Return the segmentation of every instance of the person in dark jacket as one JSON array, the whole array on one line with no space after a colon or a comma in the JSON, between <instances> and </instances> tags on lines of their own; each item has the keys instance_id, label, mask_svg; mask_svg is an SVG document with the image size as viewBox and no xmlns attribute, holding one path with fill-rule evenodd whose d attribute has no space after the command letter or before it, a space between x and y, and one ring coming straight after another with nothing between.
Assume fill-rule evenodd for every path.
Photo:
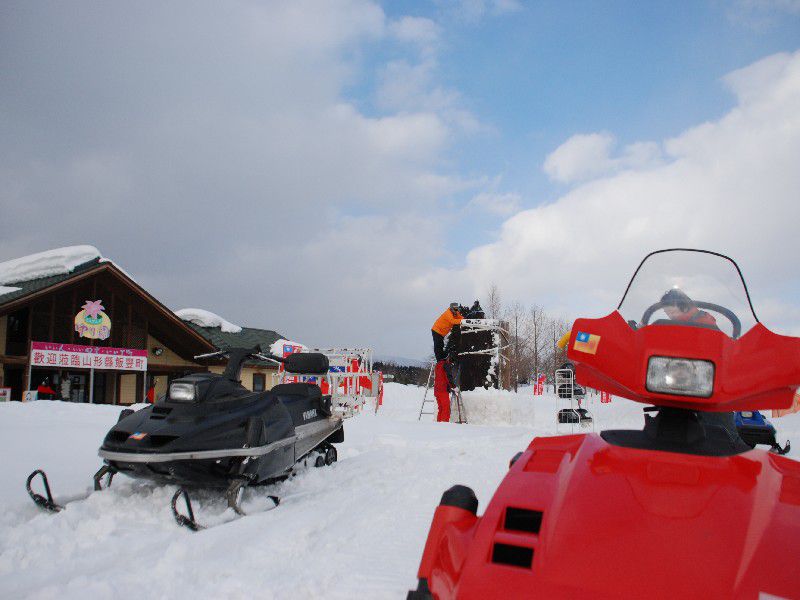
<instances>
[{"instance_id":1,"label":"person in dark jacket","mask_svg":"<svg viewBox=\"0 0 800 600\"><path fill-rule=\"evenodd\" d=\"M694 301L684 292L678 288L672 288L662 296L661 301L664 304L663 309L669 318L674 322L691 324L696 323L701 325L705 325L717 328L717 323L715 318L711 314L699 309Z\"/></svg>"}]
</instances>

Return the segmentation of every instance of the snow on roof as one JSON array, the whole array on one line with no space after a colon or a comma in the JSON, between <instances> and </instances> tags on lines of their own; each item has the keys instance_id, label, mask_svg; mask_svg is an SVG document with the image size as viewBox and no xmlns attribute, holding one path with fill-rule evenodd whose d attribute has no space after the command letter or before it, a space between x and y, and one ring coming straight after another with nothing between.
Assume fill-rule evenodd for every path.
<instances>
[{"instance_id":1,"label":"snow on roof","mask_svg":"<svg viewBox=\"0 0 800 600\"><path fill-rule=\"evenodd\" d=\"M180 319L190 322L202 327L219 327L223 333L240 333L243 328L228 321L216 314L206 310L195 308L186 308L184 309L176 310L175 313Z\"/></svg>"},{"instance_id":2,"label":"snow on roof","mask_svg":"<svg viewBox=\"0 0 800 600\"><path fill-rule=\"evenodd\" d=\"M55 275L67 274L73 271L77 266L101 257L100 253L95 247L87 245L80 245L54 249L30 255L0 263L0 285L23 282Z\"/></svg>"},{"instance_id":3,"label":"snow on roof","mask_svg":"<svg viewBox=\"0 0 800 600\"><path fill-rule=\"evenodd\" d=\"M0 284L0 296L17 291L19 291L21 288L16 287L2 286Z\"/></svg>"},{"instance_id":4,"label":"snow on roof","mask_svg":"<svg viewBox=\"0 0 800 600\"><path fill-rule=\"evenodd\" d=\"M293 341L280 338L273 343L270 347L270 351L271 355L279 357L283 357L283 349L284 345L300 346L303 350L307 350L306 346L298 342Z\"/></svg>"}]
</instances>

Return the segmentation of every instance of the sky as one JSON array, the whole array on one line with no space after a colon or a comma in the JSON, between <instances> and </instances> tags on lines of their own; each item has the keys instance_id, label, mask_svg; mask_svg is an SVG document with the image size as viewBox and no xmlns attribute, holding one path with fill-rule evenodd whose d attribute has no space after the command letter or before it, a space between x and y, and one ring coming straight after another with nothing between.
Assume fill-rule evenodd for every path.
<instances>
[{"instance_id":1,"label":"sky","mask_svg":"<svg viewBox=\"0 0 800 600\"><path fill-rule=\"evenodd\" d=\"M430 324L451 301L483 300L494 283L506 302L537 303L566 318L603 315L614 309L642 256L661 247L699 247L731 255L743 269L760 320L778 332L800 335L800 241L800 0L714 0L686 2L525 2L513 0L437 0L383 3L370 0L124 3L9 1L0 9L0 261L70 244L94 244L170 308L202 307L241 325L272 329L309 345L371 346L380 354L422 359L430 354Z\"/></svg>"}]
</instances>

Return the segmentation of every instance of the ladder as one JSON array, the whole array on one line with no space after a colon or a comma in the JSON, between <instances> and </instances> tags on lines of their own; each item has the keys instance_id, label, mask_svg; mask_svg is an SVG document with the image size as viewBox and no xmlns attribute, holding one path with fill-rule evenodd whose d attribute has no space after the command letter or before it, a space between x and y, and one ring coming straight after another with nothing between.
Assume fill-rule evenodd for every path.
<instances>
[{"instance_id":1,"label":"ladder","mask_svg":"<svg viewBox=\"0 0 800 600\"><path fill-rule=\"evenodd\" d=\"M457 385L450 390L451 405L455 404L456 410L458 417L457 423L462 424L467 423L467 416L460 388L460 385ZM424 410L426 403L430 403L436 405L436 400L427 398L437 361L433 360L431 365L422 404L421 405L418 420L421 420L422 415L429 415L436 416L437 412L436 408L429 412ZM460 364L455 377L457 383L459 383L460 375Z\"/></svg>"},{"instance_id":2,"label":"ladder","mask_svg":"<svg viewBox=\"0 0 800 600\"><path fill-rule=\"evenodd\" d=\"M434 372L436 362L435 360L431 362L431 365L422 404L419 411L418 421L420 421L423 414L436 416L436 410L429 412L424 411L425 404L429 402L435 405L436 404L435 400L428 400L427 398Z\"/></svg>"},{"instance_id":3,"label":"ladder","mask_svg":"<svg viewBox=\"0 0 800 600\"><path fill-rule=\"evenodd\" d=\"M465 408L462 397L460 388L457 387L450 391L451 400L451 404L455 401L456 408L458 416L458 420L457 423L462 424L467 424L467 417Z\"/></svg>"}]
</instances>

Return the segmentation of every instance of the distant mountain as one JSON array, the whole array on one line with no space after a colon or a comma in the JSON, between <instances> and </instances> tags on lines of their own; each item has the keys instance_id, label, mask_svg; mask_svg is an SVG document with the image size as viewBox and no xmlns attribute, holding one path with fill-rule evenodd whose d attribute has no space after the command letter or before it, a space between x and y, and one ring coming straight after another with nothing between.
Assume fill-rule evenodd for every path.
<instances>
[{"instance_id":1,"label":"distant mountain","mask_svg":"<svg viewBox=\"0 0 800 600\"><path fill-rule=\"evenodd\" d=\"M373 355L373 361L400 366L423 368L428 369L431 365L429 360L414 359L403 357L387 355Z\"/></svg>"}]
</instances>

